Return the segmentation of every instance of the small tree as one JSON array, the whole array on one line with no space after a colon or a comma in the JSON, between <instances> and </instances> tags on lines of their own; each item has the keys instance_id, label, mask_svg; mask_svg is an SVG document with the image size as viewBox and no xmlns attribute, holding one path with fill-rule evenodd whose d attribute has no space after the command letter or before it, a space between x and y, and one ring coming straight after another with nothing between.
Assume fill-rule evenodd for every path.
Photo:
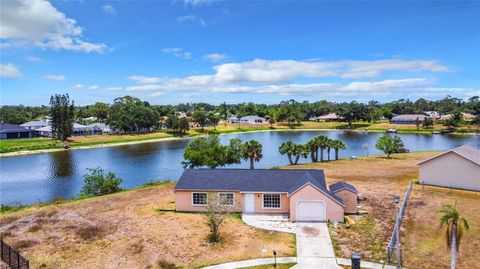
<instances>
[{"instance_id":1,"label":"small tree","mask_svg":"<svg viewBox=\"0 0 480 269\"><path fill-rule=\"evenodd\" d=\"M193 112L192 116L196 123L200 126L201 126L201 130L203 131L206 124L208 120L207 114L204 110L200 109Z\"/></svg>"},{"instance_id":2,"label":"small tree","mask_svg":"<svg viewBox=\"0 0 480 269\"><path fill-rule=\"evenodd\" d=\"M250 169L254 169L254 162L258 162L262 157L263 159L262 150L262 144L255 140L251 140L246 142L242 145L242 148L241 155L243 159L251 161L250 162Z\"/></svg>"},{"instance_id":3,"label":"small tree","mask_svg":"<svg viewBox=\"0 0 480 269\"><path fill-rule=\"evenodd\" d=\"M446 235L447 248L451 250L451 269L456 269L456 263L457 253L459 252L460 242L462 238L464 230L468 232L469 226L467 220L461 216L460 212L457 209L457 204L452 205L443 205L442 209L439 212L442 214L440 220L441 227L447 226Z\"/></svg>"},{"instance_id":4,"label":"small tree","mask_svg":"<svg viewBox=\"0 0 480 269\"><path fill-rule=\"evenodd\" d=\"M216 127L220 121L221 118L219 114L213 112L209 112L207 116L208 120L209 121L213 124L214 128L215 131L216 129Z\"/></svg>"},{"instance_id":5,"label":"small tree","mask_svg":"<svg viewBox=\"0 0 480 269\"><path fill-rule=\"evenodd\" d=\"M74 109L74 104L73 100L70 104L70 99L68 94L63 95L57 94L50 97L50 114L51 118L52 138L57 139L62 141L66 141L68 137L72 135L73 131Z\"/></svg>"},{"instance_id":6,"label":"small tree","mask_svg":"<svg viewBox=\"0 0 480 269\"><path fill-rule=\"evenodd\" d=\"M222 196L217 193L207 193L207 204L205 214L205 221L208 226L210 230L207 238L209 242L213 243L217 243L221 241L220 234L221 228L226 219L230 216L230 213L238 211L237 203L233 200L233 205L229 205L231 201L228 200L228 197Z\"/></svg>"},{"instance_id":7,"label":"small tree","mask_svg":"<svg viewBox=\"0 0 480 269\"><path fill-rule=\"evenodd\" d=\"M400 137L396 136L393 136L385 135L377 139L377 141L375 147L379 150L383 151L387 156L389 159L391 154L399 152L400 149L404 147L404 144Z\"/></svg>"},{"instance_id":8,"label":"small tree","mask_svg":"<svg viewBox=\"0 0 480 269\"><path fill-rule=\"evenodd\" d=\"M433 126L434 124L433 119L430 117L426 117L423 122L423 128L428 128Z\"/></svg>"},{"instance_id":9,"label":"small tree","mask_svg":"<svg viewBox=\"0 0 480 269\"><path fill-rule=\"evenodd\" d=\"M342 140L336 139L337 140L332 140L332 144L331 147L333 147L335 151L335 160L338 160L339 158L339 150L342 149L346 149L346 146ZM367 147L367 158L368 156L368 144Z\"/></svg>"},{"instance_id":10,"label":"small tree","mask_svg":"<svg viewBox=\"0 0 480 269\"><path fill-rule=\"evenodd\" d=\"M273 126L275 123L275 119L272 117L271 117L268 122L269 122L270 126L270 128L273 128Z\"/></svg>"},{"instance_id":11,"label":"small tree","mask_svg":"<svg viewBox=\"0 0 480 269\"><path fill-rule=\"evenodd\" d=\"M86 196L96 196L109 194L117 192L121 190L120 185L123 180L120 178L116 177L115 173L111 172L105 174L103 169L99 167L95 168L87 168L88 173L84 175L84 185L79 195Z\"/></svg>"},{"instance_id":12,"label":"small tree","mask_svg":"<svg viewBox=\"0 0 480 269\"><path fill-rule=\"evenodd\" d=\"M299 160L301 157L306 158L307 158L308 154L308 151L304 145L300 144L294 144L293 152L293 156L295 157L294 165L297 165Z\"/></svg>"},{"instance_id":13,"label":"small tree","mask_svg":"<svg viewBox=\"0 0 480 269\"><path fill-rule=\"evenodd\" d=\"M292 156L295 150L296 146L297 145L293 142L289 140L289 141L284 142L280 145L279 149L279 153L282 155L286 154L288 158L290 165L293 165L294 163L292 159Z\"/></svg>"}]
</instances>

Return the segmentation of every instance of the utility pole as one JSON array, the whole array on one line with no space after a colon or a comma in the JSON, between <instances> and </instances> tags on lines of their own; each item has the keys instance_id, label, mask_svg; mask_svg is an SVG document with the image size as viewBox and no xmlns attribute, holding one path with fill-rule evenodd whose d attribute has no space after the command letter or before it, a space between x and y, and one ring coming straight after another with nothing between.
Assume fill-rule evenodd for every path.
<instances>
[{"instance_id":1,"label":"utility pole","mask_svg":"<svg viewBox=\"0 0 480 269\"><path fill-rule=\"evenodd\" d=\"M397 195L395 195L394 198L396 213L396 222L398 225L395 226L396 232L396 236L397 256L397 264L396 268L399 269L403 268L402 267L401 249L400 234L400 227L399 223L398 222L400 215L400 210L399 203L400 197Z\"/></svg>"}]
</instances>

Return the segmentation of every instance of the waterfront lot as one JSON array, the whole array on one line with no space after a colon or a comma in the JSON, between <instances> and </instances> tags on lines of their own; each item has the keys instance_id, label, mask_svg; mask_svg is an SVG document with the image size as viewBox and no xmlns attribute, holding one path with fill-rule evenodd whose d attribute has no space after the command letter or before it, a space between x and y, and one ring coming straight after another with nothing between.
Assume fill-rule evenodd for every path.
<instances>
[{"instance_id":1,"label":"waterfront lot","mask_svg":"<svg viewBox=\"0 0 480 269\"><path fill-rule=\"evenodd\" d=\"M434 155L436 153L412 153L408 154L395 154L391 160L381 157L361 158L357 160L342 160L334 162L301 165L288 168L325 168L328 182L332 183L338 180L344 180L356 186L360 193L366 200L360 203L368 211L368 215L358 216L351 216L356 223L348 228L340 224L338 230L331 227L331 233L334 243L337 257L349 257L352 252L361 252L363 259L371 261L385 261L385 249L394 224L394 210L393 195L397 194L403 197L410 180L418 178L418 168L415 164L419 161ZM475 268L477 264L476 254L480 246L480 193L415 185L407 207L405 220L402 228L402 238L404 261L404 265L409 268L449 268L450 257L445 238L445 228L440 228L438 211L443 204L453 204L457 201L459 210L469 222L471 230L464 234L461 245L457 268Z\"/></svg>"}]
</instances>

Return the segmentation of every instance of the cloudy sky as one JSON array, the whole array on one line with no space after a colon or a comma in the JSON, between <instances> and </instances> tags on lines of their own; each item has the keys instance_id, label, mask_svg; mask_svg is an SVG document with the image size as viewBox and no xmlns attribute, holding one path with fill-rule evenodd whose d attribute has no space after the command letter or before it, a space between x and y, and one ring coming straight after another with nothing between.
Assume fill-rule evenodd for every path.
<instances>
[{"instance_id":1,"label":"cloudy sky","mask_svg":"<svg viewBox=\"0 0 480 269\"><path fill-rule=\"evenodd\" d=\"M175 104L181 102L237 103L246 101L273 103L292 98L299 100L366 101L373 99L383 101L405 98L416 99L420 97L436 99L449 95L465 98L480 94L480 2L473 1L435 2L418 1L326 2L250 1L242 2L193 0L177 1L85 1L8 0L0 2L1 90L1 104L23 104L30 105L47 104L51 93L69 93L78 104L85 105L98 101L111 102L116 97L129 94L157 104Z\"/></svg>"}]
</instances>

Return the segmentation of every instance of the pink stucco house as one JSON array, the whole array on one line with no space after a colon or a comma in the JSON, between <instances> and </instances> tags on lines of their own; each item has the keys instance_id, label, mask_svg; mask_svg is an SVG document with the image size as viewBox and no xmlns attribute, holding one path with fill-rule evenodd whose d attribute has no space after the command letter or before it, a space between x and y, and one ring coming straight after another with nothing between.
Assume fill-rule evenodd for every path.
<instances>
[{"instance_id":1,"label":"pink stucco house","mask_svg":"<svg viewBox=\"0 0 480 269\"><path fill-rule=\"evenodd\" d=\"M354 186L343 182L338 182L326 187L324 170L302 169L288 169L282 170L272 169L188 169L185 170L174 188L177 211L200 212L205 211L208 200L208 196L213 194L220 195L226 206L235 206L235 210L247 214L288 214L291 221L336 221L343 222L345 213L356 213L358 193Z\"/></svg>"},{"instance_id":2,"label":"pink stucco house","mask_svg":"<svg viewBox=\"0 0 480 269\"><path fill-rule=\"evenodd\" d=\"M422 161L418 163L419 167L419 180L422 184L469 190L480 191L480 150L468 145L463 145L463 146L452 149Z\"/></svg>"}]
</instances>

